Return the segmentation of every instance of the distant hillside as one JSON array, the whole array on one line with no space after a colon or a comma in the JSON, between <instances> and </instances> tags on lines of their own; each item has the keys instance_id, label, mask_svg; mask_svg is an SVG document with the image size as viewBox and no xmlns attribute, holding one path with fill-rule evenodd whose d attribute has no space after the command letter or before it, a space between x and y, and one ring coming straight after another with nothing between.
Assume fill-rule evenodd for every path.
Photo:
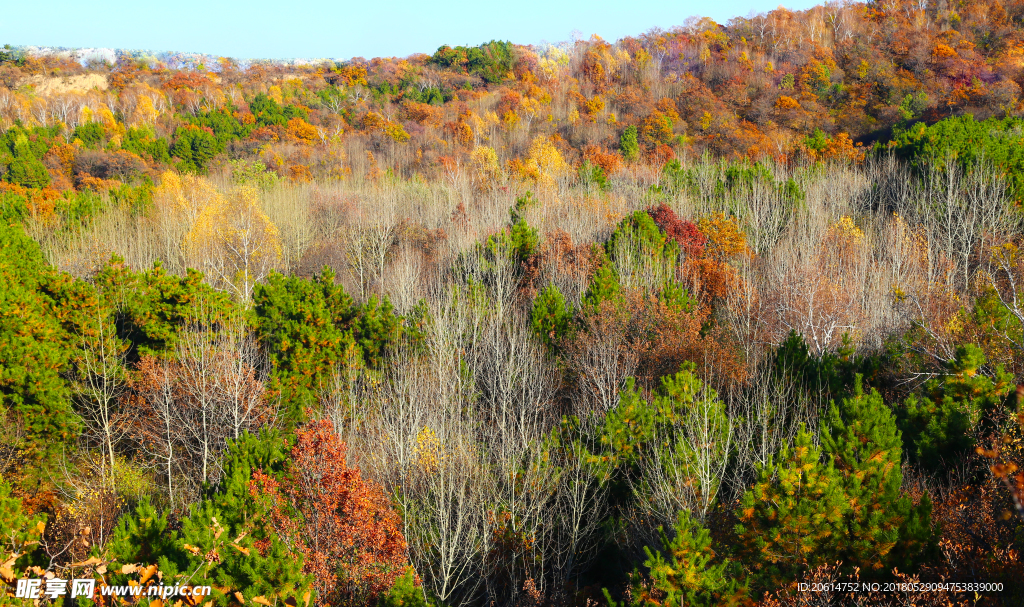
<instances>
[{"instance_id":1,"label":"distant hillside","mask_svg":"<svg viewBox=\"0 0 1024 607\"><path fill-rule=\"evenodd\" d=\"M0 80L10 101L0 108L0 123L46 126L73 131L108 110L118 126L103 127L102 146L109 146L117 130L146 127L167 152L138 157L147 164L168 155L172 163L191 162L175 154L187 147L189 125L211 130L214 153L279 146L284 165L302 174L319 172L317 165L293 154L294 144L318 146L340 141L372 151L376 161L406 174L442 169L441 159L466 157L481 144L494 149L500 166L522 173L532 140L549 137L572 166L588 161L610 170L635 156L657 162L679 155L698 156L706 151L719 156L789 160L796 158L861 157L856 144L888 140L894 127L969 113L979 118L1020 114L1024 63L1021 3L985 0L953 10L896 2L822 5L800 13L781 9L720 24L704 18L670 30L656 30L612 43L595 38L539 48L496 41L476 47L443 47L430 54L367 60L238 61L196 54L26 47L6 50ZM251 103L264 95L281 110L252 110ZM636 151L622 137L636 128ZM350 158L351 170L368 171L370 166ZM102 78L116 94L103 93ZM75 90L74 98L54 98Z\"/></svg>"}]
</instances>

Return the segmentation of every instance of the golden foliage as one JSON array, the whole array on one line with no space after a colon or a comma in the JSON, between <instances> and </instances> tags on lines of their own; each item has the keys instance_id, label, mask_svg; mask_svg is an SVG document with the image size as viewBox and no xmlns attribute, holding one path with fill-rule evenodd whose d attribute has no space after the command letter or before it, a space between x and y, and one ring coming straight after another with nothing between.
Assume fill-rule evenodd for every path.
<instances>
[{"instance_id":1,"label":"golden foliage","mask_svg":"<svg viewBox=\"0 0 1024 607\"><path fill-rule=\"evenodd\" d=\"M559 151L550 138L542 136L538 136L533 140L526 160L522 165L521 171L523 176L533 180L540 186L553 186L557 178L565 175L569 172L570 168Z\"/></svg>"},{"instance_id":2,"label":"golden foliage","mask_svg":"<svg viewBox=\"0 0 1024 607\"><path fill-rule=\"evenodd\" d=\"M154 190L153 197L156 207L178 221L183 221L187 227L191 227L205 208L212 205L220 205L221 194L204 177L188 174L182 175L169 171L161 175L160 183Z\"/></svg>"},{"instance_id":3,"label":"golden foliage","mask_svg":"<svg viewBox=\"0 0 1024 607\"><path fill-rule=\"evenodd\" d=\"M863 231L854 222L851 217L844 215L835 223L828 227L828 239L829 243L843 249L851 247L858 246L864 242L865 236Z\"/></svg>"},{"instance_id":4,"label":"golden foliage","mask_svg":"<svg viewBox=\"0 0 1024 607\"><path fill-rule=\"evenodd\" d=\"M138 99L133 116L135 124L140 125L149 125L155 123L160 114L155 107L151 98L146 95L141 95Z\"/></svg>"},{"instance_id":5,"label":"golden foliage","mask_svg":"<svg viewBox=\"0 0 1024 607\"><path fill-rule=\"evenodd\" d=\"M815 160L826 161L831 161L851 163L859 163L863 162L866 153L859 143L855 146L848 133L842 132L829 139L824 149L819 152L815 152L811 151L811 155Z\"/></svg>"},{"instance_id":6,"label":"golden foliage","mask_svg":"<svg viewBox=\"0 0 1024 607\"><path fill-rule=\"evenodd\" d=\"M406 101L403 105L404 110L410 119L420 124L430 124L437 125L440 121L441 112L439 108L426 103L421 103L413 101Z\"/></svg>"},{"instance_id":7,"label":"golden foliage","mask_svg":"<svg viewBox=\"0 0 1024 607\"><path fill-rule=\"evenodd\" d=\"M583 114L587 115L592 121L594 117L605 109L605 101L599 94L590 99L584 101L581 108Z\"/></svg>"},{"instance_id":8,"label":"golden foliage","mask_svg":"<svg viewBox=\"0 0 1024 607\"><path fill-rule=\"evenodd\" d=\"M241 300L248 301L254 284L265 276L281 259L282 247L278 228L259 207L258 190L248 185L234 189L227 197L218 195L202 208L185 238L186 258L206 270L214 282L235 292Z\"/></svg>"},{"instance_id":9,"label":"golden foliage","mask_svg":"<svg viewBox=\"0 0 1024 607\"><path fill-rule=\"evenodd\" d=\"M799 102L791 97L783 95L778 98L775 103L776 109L783 110L791 110L800 109L800 105Z\"/></svg>"},{"instance_id":10,"label":"golden foliage","mask_svg":"<svg viewBox=\"0 0 1024 607\"><path fill-rule=\"evenodd\" d=\"M956 51L948 45L941 43L937 43L931 52L933 58L940 59L944 59L956 57L958 56Z\"/></svg>"},{"instance_id":11,"label":"golden foliage","mask_svg":"<svg viewBox=\"0 0 1024 607\"><path fill-rule=\"evenodd\" d=\"M384 129L385 134L394 141L399 143L403 143L409 140L410 136L403 126L399 124L391 122L386 125Z\"/></svg>"},{"instance_id":12,"label":"golden foliage","mask_svg":"<svg viewBox=\"0 0 1024 607\"><path fill-rule=\"evenodd\" d=\"M436 471L441 465L445 458L445 453L442 445L435 432L428 427L424 427L417 433L415 446L413 452L416 467L422 472L426 474L430 474Z\"/></svg>"},{"instance_id":13,"label":"golden foliage","mask_svg":"<svg viewBox=\"0 0 1024 607\"><path fill-rule=\"evenodd\" d=\"M723 213L717 213L708 217L702 218L698 223L698 228L708 239L706 249L711 256L720 259L726 259L749 252L745 235L739 226L735 218L727 216Z\"/></svg>"},{"instance_id":14,"label":"golden foliage","mask_svg":"<svg viewBox=\"0 0 1024 607\"><path fill-rule=\"evenodd\" d=\"M496 152L493 148L486 146L477 146L470 155L471 164L481 185L484 186L495 183L501 180L501 171L499 166Z\"/></svg>"},{"instance_id":15,"label":"golden foliage","mask_svg":"<svg viewBox=\"0 0 1024 607\"><path fill-rule=\"evenodd\" d=\"M289 120L287 124L287 130L289 134L299 141L305 144L312 144L318 136L316 128L301 118L296 117Z\"/></svg>"}]
</instances>

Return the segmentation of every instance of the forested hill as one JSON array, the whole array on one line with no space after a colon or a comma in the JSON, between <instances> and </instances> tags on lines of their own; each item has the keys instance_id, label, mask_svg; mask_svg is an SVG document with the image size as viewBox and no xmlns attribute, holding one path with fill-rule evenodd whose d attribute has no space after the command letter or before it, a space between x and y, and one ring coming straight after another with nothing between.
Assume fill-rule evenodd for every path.
<instances>
[{"instance_id":1,"label":"forested hill","mask_svg":"<svg viewBox=\"0 0 1024 607\"><path fill-rule=\"evenodd\" d=\"M539 48L498 41L413 56L302 65L195 56L122 54L112 64L79 65L63 55L0 49L0 605L29 604L31 583L46 591L32 603L88 605L434 607L917 606L1024 605L1024 415L1024 213L1024 2L895 0L776 11L719 24L703 19L613 42L595 38ZM64 597L68 579L92 583L101 598ZM136 601L131 588L160 593Z\"/></svg>"},{"instance_id":2,"label":"forested hill","mask_svg":"<svg viewBox=\"0 0 1024 607\"><path fill-rule=\"evenodd\" d=\"M47 175L10 175L6 180L23 185L48 184L59 190L81 186L83 177L109 178L108 170L78 159L84 148L128 152L113 170L117 178L174 166L203 169L218 153L236 157L272 148L287 178L373 170L365 158L333 159L322 148L341 139L352 156L358 146L404 176L443 171L442 158L460 159L482 143L493 149L500 167L527 156L535 136L551 137L570 166L587 159L607 170L636 155L664 161L677 153L697 157L706 150L723 157L758 159L857 157L855 142L887 141L892 129L920 119L927 123L970 113L978 120L1019 113L1024 56L1021 35L1022 4L1012 1L831 3L798 13L782 9L721 24L705 19L611 43L596 38L540 48L495 41L478 47L442 47L432 54L300 66L250 62L245 70L229 59L164 56L167 63L124 56L115 64L84 67L54 54L35 58L10 50L0 56L0 81L6 89L0 108L2 126L47 127L37 136L82 146L48 154ZM637 128L637 146L622 141L623 130Z\"/></svg>"}]
</instances>

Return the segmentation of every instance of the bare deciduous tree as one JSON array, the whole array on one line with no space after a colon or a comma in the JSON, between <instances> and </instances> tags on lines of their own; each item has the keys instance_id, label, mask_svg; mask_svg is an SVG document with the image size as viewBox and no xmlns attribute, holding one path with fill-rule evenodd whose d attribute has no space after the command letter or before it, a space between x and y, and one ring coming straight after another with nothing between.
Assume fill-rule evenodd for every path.
<instances>
[{"instance_id":1,"label":"bare deciduous tree","mask_svg":"<svg viewBox=\"0 0 1024 607\"><path fill-rule=\"evenodd\" d=\"M178 405L175 393L175 377L176 365L166 360L158 360L154 357L146 357L140 364L138 370L140 375L135 390L145 407L140 426L141 433L138 441L146 453L157 462L159 468L165 476L168 503L172 512L179 503L180 496L175 490L175 479L180 473L182 454L184 413Z\"/></svg>"},{"instance_id":2,"label":"bare deciduous tree","mask_svg":"<svg viewBox=\"0 0 1024 607\"><path fill-rule=\"evenodd\" d=\"M218 478L218 456L228 433L228 426L218 402L218 389L216 377L219 353L216 344L216 335L208 328L194 322L183 330L179 337L176 354L180 366L178 377L181 400L179 404L183 409L184 427L188 437L185 447L198 465L200 482L205 483Z\"/></svg>"},{"instance_id":3,"label":"bare deciduous tree","mask_svg":"<svg viewBox=\"0 0 1024 607\"><path fill-rule=\"evenodd\" d=\"M231 319L216 334L217 364L214 377L214 386L223 411L223 417L228 427L228 435L237 440L243 432L275 421L273 407L265 401L264 385L268 371L268 364L251 329L238 319Z\"/></svg>"},{"instance_id":4,"label":"bare deciduous tree","mask_svg":"<svg viewBox=\"0 0 1024 607\"><path fill-rule=\"evenodd\" d=\"M627 338L630 320L628 311L618 308L606 301L599 311L584 317L584 327L577 339L568 345L566 358L577 376L579 385L574 397L576 401L576 410L582 412L594 411L602 414L617 406L619 399L619 392L625 379L635 373L640 359L640 352L630 344Z\"/></svg>"},{"instance_id":5,"label":"bare deciduous tree","mask_svg":"<svg viewBox=\"0 0 1024 607\"><path fill-rule=\"evenodd\" d=\"M85 427L84 436L91 442L99 446L107 466L103 470L103 479L112 486L116 451L128 431L136 410L122 401L127 388L125 364L127 345L117 337L110 312L97 307L94 321L87 325L84 334L79 336L78 347L74 355L74 385L79 412Z\"/></svg>"}]
</instances>

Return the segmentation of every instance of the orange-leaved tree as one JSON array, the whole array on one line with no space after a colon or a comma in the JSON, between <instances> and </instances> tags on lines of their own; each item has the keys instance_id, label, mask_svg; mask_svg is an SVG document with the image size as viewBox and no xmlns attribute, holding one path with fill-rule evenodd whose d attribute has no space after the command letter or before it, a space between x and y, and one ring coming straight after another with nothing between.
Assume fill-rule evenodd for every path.
<instances>
[{"instance_id":1,"label":"orange-leaved tree","mask_svg":"<svg viewBox=\"0 0 1024 607\"><path fill-rule=\"evenodd\" d=\"M357 468L349 467L346 461L347 446L339 439L330 421L313 421L298 432L288 471L281 481L260 472L254 474L250 489L254 497L269 500L275 526L279 534L304 554L304 572L313 575L317 606L364 604L374 604L381 595L387 592L408 567L406 541L400 530L401 521L379 484L372 480L362 478Z\"/></svg>"}]
</instances>

